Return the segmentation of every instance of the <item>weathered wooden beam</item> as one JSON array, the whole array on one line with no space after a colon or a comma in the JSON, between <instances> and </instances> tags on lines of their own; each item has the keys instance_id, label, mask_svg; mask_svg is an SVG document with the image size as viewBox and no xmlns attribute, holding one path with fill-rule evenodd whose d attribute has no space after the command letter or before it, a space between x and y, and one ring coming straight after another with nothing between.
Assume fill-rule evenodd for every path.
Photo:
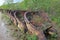
<instances>
[{"instance_id":1,"label":"weathered wooden beam","mask_svg":"<svg viewBox=\"0 0 60 40\"><path fill-rule=\"evenodd\" d=\"M24 17L24 19L26 23L28 29L32 34L36 34L38 36L38 40L47 40L42 30L40 30L40 31L35 28L35 26L30 23L26 16L29 12L25 12Z\"/></svg>"},{"instance_id":2,"label":"weathered wooden beam","mask_svg":"<svg viewBox=\"0 0 60 40\"><path fill-rule=\"evenodd\" d=\"M25 23L24 20L21 21L21 18L18 17L18 15L22 15L16 12L14 13L14 16L16 19L18 23L18 25L17 25L20 30L24 32L28 31ZM18 15L17 14L18 14Z\"/></svg>"}]
</instances>

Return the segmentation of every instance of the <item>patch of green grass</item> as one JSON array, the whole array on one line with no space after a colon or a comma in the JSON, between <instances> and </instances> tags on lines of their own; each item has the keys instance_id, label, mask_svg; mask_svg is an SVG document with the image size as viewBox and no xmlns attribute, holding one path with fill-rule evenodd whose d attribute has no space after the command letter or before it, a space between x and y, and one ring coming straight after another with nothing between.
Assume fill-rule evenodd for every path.
<instances>
[{"instance_id":1,"label":"patch of green grass","mask_svg":"<svg viewBox=\"0 0 60 40\"><path fill-rule=\"evenodd\" d=\"M35 34L31 35L30 35L28 32L26 36L27 40L37 40L37 36Z\"/></svg>"},{"instance_id":2,"label":"patch of green grass","mask_svg":"<svg viewBox=\"0 0 60 40\"><path fill-rule=\"evenodd\" d=\"M11 25L12 23L11 19L5 14L2 14L2 21L3 19L6 24Z\"/></svg>"},{"instance_id":3,"label":"patch of green grass","mask_svg":"<svg viewBox=\"0 0 60 40\"><path fill-rule=\"evenodd\" d=\"M58 32L59 32L60 28L59 30L60 26L60 17L57 12L55 16L55 13L53 16L51 13L50 17L53 22L54 22L56 27L55 27ZM58 34L57 35L53 35L47 40L57 40L58 36ZM54 36L56 37L53 37Z\"/></svg>"}]
</instances>

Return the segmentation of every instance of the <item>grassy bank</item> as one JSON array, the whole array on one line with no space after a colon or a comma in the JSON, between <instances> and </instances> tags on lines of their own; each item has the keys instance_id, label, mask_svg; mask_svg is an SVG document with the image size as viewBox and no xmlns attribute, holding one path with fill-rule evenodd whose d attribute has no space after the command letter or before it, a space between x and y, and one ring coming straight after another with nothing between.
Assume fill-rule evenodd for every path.
<instances>
[{"instance_id":1,"label":"grassy bank","mask_svg":"<svg viewBox=\"0 0 60 40\"><path fill-rule=\"evenodd\" d=\"M46 11L49 15L49 16L53 23L54 22L56 25L56 27L55 27L60 34L60 30L59 32L60 28L59 30L60 26L60 0L24 0L24 1L20 3L16 3L8 4L0 6L0 9L5 9L18 10L35 10L33 11L38 10L42 10ZM26 36L28 40L36 40L36 36L35 35L31 36L29 35L31 34L27 34L27 36L25 35L20 36L23 38L20 40L23 40L25 36ZM3 19L7 19L7 22L11 23L10 19L6 16L4 15L2 16L6 17ZM51 40L57 40L55 38L51 38Z\"/></svg>"}]
</instances>

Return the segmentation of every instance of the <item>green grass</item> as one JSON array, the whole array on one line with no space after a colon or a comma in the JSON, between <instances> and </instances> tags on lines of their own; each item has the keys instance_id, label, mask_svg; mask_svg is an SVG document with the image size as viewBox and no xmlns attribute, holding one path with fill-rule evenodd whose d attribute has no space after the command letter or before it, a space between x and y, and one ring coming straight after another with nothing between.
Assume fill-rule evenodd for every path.
<instances>
[{"instance_id":1,"label":"green grass","mask_svg":"<svg viewBox=\"0 0 60 40\"><path fill-rule=\"evenodd\" d=\"M11 25L12 23L11 19L5 14L2 14L2 20L4 20L6 24Z\"/></svg>"},{"instance_id":2,"label":"green grass","mask_svg":"<svg viewBox=\"0 0 60 40\"><path fill-rule=\"evenodd\" d=\"M26 33L27 35L26 36L27 40L38 40L36 35L34 34L32 35L28 33Z\"/></svg>"},{"instance_id":3,"label":"green grass","mask_svg":"<svg viewBox=\"0 0 60 40\"><path fill-rule=\"evenodd\" d=\"M24 0L23 2L19 3L14 3L16 4L12 3L14 4L9 4L0 6L0 10L2 7L2 9L6 9L19 10L35 10L33 11L38 10L43 10L47 12L48 12L49 15L52 21L56 23L58 29L59 27L60 29L60 0ZM28 40L36 40L36 36L34 34L33 36L28 34L27 37ZM8 20L11 20L7 18L7 16L5 16L7 19L8 23L9 21ZM53 38L51 38L51 40L56 40ZM51 15L50 16L50 14L51 14Z\"/></svg>"},{"instance_id":4,"label":"green grass","mask_svg":"<svg viewBox=\"0 0 60 40\"><path fill-rule=\"evenodd\" d=\"M20 3L17 3L13 4L15 3L12 4L2 5L0 8L7 9L13 9L11 10L16 9L17 9L20 10L18 9L25 10L44 10L48 12L52 12L53 11L59 13L60 13L60 7L59 3L60 5L60 0L48 0L50 1L46 0L24 0L24 1Z\"/></svg>"}]
</instances>

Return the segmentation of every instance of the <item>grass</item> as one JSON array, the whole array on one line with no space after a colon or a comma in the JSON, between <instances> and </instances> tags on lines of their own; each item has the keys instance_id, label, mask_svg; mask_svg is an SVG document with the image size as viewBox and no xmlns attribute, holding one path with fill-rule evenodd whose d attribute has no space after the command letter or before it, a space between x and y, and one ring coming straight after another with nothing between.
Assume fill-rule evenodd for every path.
<instances>
[{"instance_id":1,"label":"grass","mask_svg":"<svg viewBox=\"0 0 60 40\"><path fill-rule=\"evenodd\" d=\"M55 24L56 22L56 26L58 26L55 28L60 28L60 0L24 0L23 2L19 3L14 3L16 4L12 3L14 4L9 4L0 6L0 10L2 8L3 9L7 9L18 10L22 9L20 10L35 10L33 11L38 10L43 10L47 12L48 12L49 15L51 19ZM27 37L28 40L36 40L36 36L32 35L34 36L28 34ZM10 23L11 22L9 18L7 16L3 15L5 17L7 17L3 19L8 20L6 21ZM57 39L51 38L51 40L55 40ZM58 31L60 30L58 29L57 29ZM23 40L23 36L22 39Z\"/></svg>"},{"instance_id":2,"label":"grass","mask_svg":"<svg viewBox=\"0 0 60 40\"><path fill-rule=\"evenodd\" d=\"M2 14L2 20L4 20L6 24L11 25L12 23L11 19L5 14Z\"/></svg>"},{"instance_id":3,"label":"grass","mask_svg":"<svg viewBox=\"0 0 60 40\"><path fill-rule=\"evenodd\" d=\"M55 22L55 27L57 31L58 32L57 37L53 38L55 37L52 37L48 40L57 40L58 34L60 36L59 32L60 28L59 30L60 26L60 16L58 14L60 13L56 13L56 14L51 15L53 14L49 14L49 16L51 19L54 24ZM56 36L56 35L55 34L55 36Z\"/></svg>"},{"instance_id":4,"label":"grass","mask_svg":"<svg viewBox=\"0 0 60 40\"><path fill-rule=\"evenodd\" d=\"M27 40L38 40L36 35L34 34L32 35L28 33L27 34L26 36Z\"/></svg>"}]
</instances>

